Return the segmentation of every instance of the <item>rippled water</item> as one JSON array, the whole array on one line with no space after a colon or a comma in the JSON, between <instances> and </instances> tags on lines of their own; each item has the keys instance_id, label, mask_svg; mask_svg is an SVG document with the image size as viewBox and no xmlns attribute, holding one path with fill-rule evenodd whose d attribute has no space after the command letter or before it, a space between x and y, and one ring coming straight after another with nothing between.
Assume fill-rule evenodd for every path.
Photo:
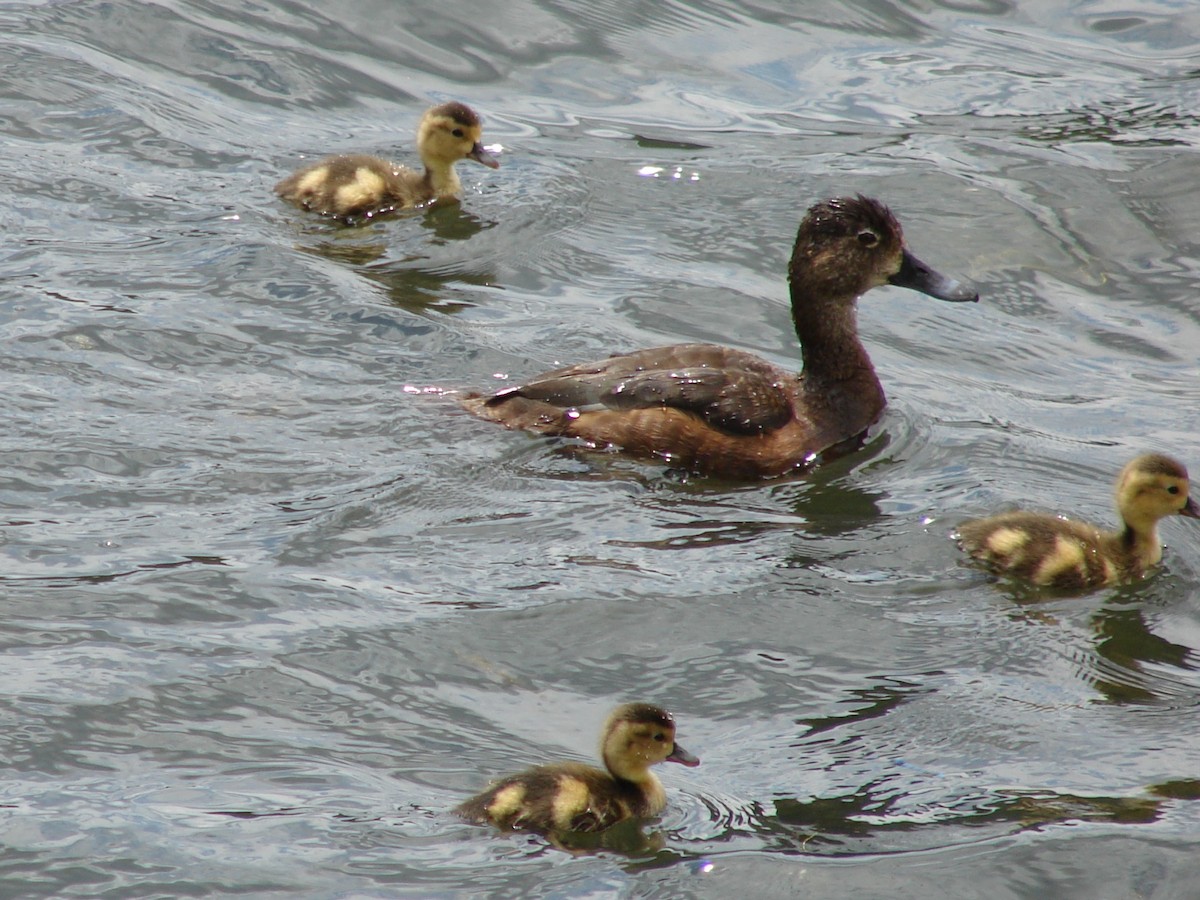
<instances>
[{"instance_id":1,"label":"rippled water","mask_svg":"<svg viewBox=\"0 0 1200 900\"><path fill-rule=\"evenodd\" d=\"M1200 776L1200 536L1194 522L1167 521L1164 571L1137 587L1053 600L995 584L962 563L947 534L957 520L1022 501L1109 521L1112 475L1136 451L1166 450L1200 468L1196 68L1200 13L1188 3L752 3L513 2L485 10L467 3L179 3L1 4L4 390L0 500L4 656L0 665L0 892L7 896L530 896L1191 897L1197 892ZM860 323L892 404L865 448L801 481L728 485L566 447L471 420L431 388L479 388L609 352L673 341L718 340L789 362L798 358L786 303L785 260L802 210L820 195L862 191L892 204L919 256L982 287L979 306L954 306L889 288L863 298ZM581 857L456 821L447 811L493 776L549 757L589 757L603 712L630 697L668 705L701 768L663 772L671 803L660 821L612 836L612 849ZM464 204L347 230L282 207L269 187L312 154L353 149L411 159L412 128L425 105L453 97L476 106L504 160L498 172L464 164Z\"/></svg>"}]
</instances>

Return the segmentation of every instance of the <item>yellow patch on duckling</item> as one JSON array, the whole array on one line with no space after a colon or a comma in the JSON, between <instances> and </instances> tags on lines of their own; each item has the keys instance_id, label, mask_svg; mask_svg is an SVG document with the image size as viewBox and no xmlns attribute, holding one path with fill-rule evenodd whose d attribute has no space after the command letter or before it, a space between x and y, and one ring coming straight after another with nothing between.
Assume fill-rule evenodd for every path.
<instances>
[{"instance_id":1,"label":"yellow patch on duckling","mask_svg":"<svg viewBox=\"0 0 1200 900\"><path fill-rule=\"evenodd\" d=\"M1120 572L1111 560L1102 556L1098 556L1099 561L1102 566L1103 572L1103 583L1108 584L1116 582L1120 576Z\"/></svg>"},{"instance_id":2,"label":"yellow patch on duckling","mask_svg":"<svg viewBox=\"0 0 1200 900\"><path fill-rule=\"evenodd\" d=\"M1081 580L1086 572L1085 559L1085 548L1080 542L1063 535L1057 535L1051 551L1038 566L1034 574L1034 581L1045 584L1054 581L1059 575L1071 571L1079 572Z\"/></svg>"},{"instance_id":3,"label":"yellow patch on duckling","mask_svg":"<svg viewBox=\"0 0 1200 900\"><path fill-rule=\"evenodd\" d=\"M587 809L591 799L590 790L584 782L571 776L565 776L560 778L556 786L556 791L552 804L552 817L557 827L568 830L577 815Z\"/></svg>"},{"instance_id":4,"label":"yellow patch on duckling","mask_svg":"<svg viewBox=\"0 0 1200 900\"><path fill-rule=\"evenodd\" d=\"M518 811L524 801L526 794L526 789L523 784L517 783L508 786L498 791L487 809L489 816L496 820L504 820Z\"/></svg>"},{"instance_id":5,"label":"yellow patch on duckling","mask_svg":"<svg viewBox=\"0 0 1200 900\"><path fill-rule=\"evenodd\" d=\"M337 189L336 194L337 204L342 208L349 208L360 205L372 203L383 194L385 182L382 176L363 165L355 171L353 180Z\"/></svg>"},{"instance_id":6,"label":"yellow patch on duckling","mask_svg":"<svg viewBox=\"0 0 1200 900\"><path fill-rule=\"evenodd\" d=\"M295 193L299 196L315 193L324 185L328 178L330 171L329 166L323 165L311 170L302 176L296 184Z\"/></svg>"},{"instance_id":7,"label":"yellow patch on duckling","mask_svg":"<svg viewBox=\"0 0 1200 900\"><path fill-rule=\"evenodd\" d=\"M986 549L997 556L1008 557L1016 553L1030 541L1030 534L1023 529L1008 527L1001 527L987 537L985 543Z\"/></svg>"}]
</instances>

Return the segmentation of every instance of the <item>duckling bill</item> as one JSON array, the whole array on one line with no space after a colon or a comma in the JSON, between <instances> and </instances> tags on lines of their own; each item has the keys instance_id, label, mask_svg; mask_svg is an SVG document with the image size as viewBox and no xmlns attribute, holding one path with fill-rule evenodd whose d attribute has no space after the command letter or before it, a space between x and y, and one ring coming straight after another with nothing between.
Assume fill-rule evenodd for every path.
<instances>
[{"instance_id":1,"label":"duckling bill","mask_svg":"<svg viewBox=\"0 0 1200 900\"><path fill-rule=\"evenodd\" d=\"M378 157L363 155L333 155L296 172L276 185L275 192L284 199L308 210L350 221L417 206L436 200L458 199L463 187L454 167L459 160L470 159L495 169L500 162L483 147L481 120L474 110L462 103L450 102L429 109L422 117L417 134L417 148L425 169L418 172Z\"/></svg>"},{"instance_id":2,"label":"duckling bill","mask_svg":"<svg viewBox=\"0 0 1200 900\"><path fill-rule=\"evenodd\" d=\"M1162 547L1157 528L1159 521L1170 514L1200 519L1200 508L1190 496L1187 470L1179 461L1161 454L1145 454L1127 463L1116 481L1115 494L1122 527L1111 532L1091 524L1035 512L1017 511L962 523L956 531L961 549L993 570L1044 587L1068 591L1087 590L1135 581L1161 561Z\"/></svg>"},{"instance_id":3,"label":"duckling bill","mask_svg":"<svg viewBox=\"0 0 1200 900\"><path fill-rule=\"evenodd\" d=\"M846 448L880 418L887 400L857 330L856 305L859 295L885 284L906 287L946 301L977 301L976 291L931 269L907 249L899 223L882 202L861 196L825 200L811 206L799 227L789 268L792 313L804 369L797 375L750 353L716 345L692 343L645 350L555 370L487 396L467 394L462 405L474 415L512 428L580 440L590 447L619 450L701 474L738 479L774 478L808 467L820 454Z\"/></svg>"},{"instance_id":4,"label":"duckling bill","mask_svg":"<svg viewBox=\"0 0 1200 900\"><path fill-rule=\"evenodd\" d=\"M601 738L601 756L606 769L571 762L543 765L500 780L482 793L459 806L455 812L467 820L506 829L526 830L544 833L599 832L627 819L658 815L666 806L665 791L650 767L661 762L675 762L692 768L701 762L675 741L675 720L665 709L646 703L629 703L616 708L606 719Z\"/></svg>"}]
</instances>

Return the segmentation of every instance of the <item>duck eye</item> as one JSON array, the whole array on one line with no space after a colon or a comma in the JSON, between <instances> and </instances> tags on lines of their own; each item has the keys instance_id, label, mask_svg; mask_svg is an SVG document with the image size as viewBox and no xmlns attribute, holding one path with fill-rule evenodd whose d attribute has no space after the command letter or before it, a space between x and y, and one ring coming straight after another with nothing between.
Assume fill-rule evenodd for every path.
<instances>
[{"instance_id":1,"label":"duck eye","mask_svg":"<svg viewBox=\"0 0 1200 900\"><path fill-rule=\"evenodd\" d=\"M858 242L863 246L868 248L875 247L879 242L879 236L872 231L868 230L863 230L857 234Z\"/></svg>"},{"instance_id":2,"label":"duck eye","mask_svg":"<svg viewBox=\"0 0 1200 900\"><path fill-rule=\"evenodd\" d=\"M654 734L653 739L658 742L663 742L665 739L665 735L660 732Z\"/></svg>"},{"instance_id":3,"label":"duck eye","mask_svg":"<svg viewBox=\"0 0 1200 900\"><path fill-rule=\"evenodd\" d=\"M1167 488L1167 492L1173 495L1177 495L1180 491L1180 488L1176 485L1172 485Z\"/></svg>"},{"instance_id":4,"label":"duck eye","mask_svg":"<svg viewBox=\"0 0 1200 900\"><path fill-rule=\"evenodd\" d=\"M463 129L459 128L455 128L452 132L453 136L460 138L464 136Z\"/></svg>"}]
</instances>

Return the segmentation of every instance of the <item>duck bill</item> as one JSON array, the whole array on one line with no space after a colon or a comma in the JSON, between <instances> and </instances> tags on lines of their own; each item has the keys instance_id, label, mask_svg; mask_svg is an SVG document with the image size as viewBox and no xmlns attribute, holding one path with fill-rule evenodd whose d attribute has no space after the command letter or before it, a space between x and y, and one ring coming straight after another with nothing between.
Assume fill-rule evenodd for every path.
<instances>
[{"instance_id":1,"label":"duck bill","mask_svg":"<svg viewBox=\"0 0 1200 900\"><path fill-rule=\"evenodd\" d=\"M1192 518L1200 518L1200 506L1198 506L1194 498L1189 497L1184 506L1179 512L1180 515Z\"/></svg>"},{"instance_id":2,"label":"duck bill","mask_svg":"<svg viewBox=\"0 0 1200 900\"><path fill-rule=\"evenodd\" d=\"M976 302L979 298L977 291L961 282L943 275L932 269L905 249L903 253L901 268L887 280L891 284L912 289L942 300L954 302Z\"/></svg>"},{"instance_id":3,"label":"duck bill","mask_svg":"<svg viewBox=\"0 0 1200 900\"><path fill-rule=\"evenodd\" d=\"M486 150L480 142L476 142L467 157L472 159L490 168L494 169L499 168L500 164L499 160L493 155Z\"/></svg>"},{"instance_id":4,"label":"duck bill","mask_svg":"<svg viewBox=\"0 0 1200 900\"><path fill-rule=\"evenodd\" d=\"M667 757L665 761L678 763L688 767L697 767L700 763L700 759L687 751L679 743L675 743L672 753Z\"/></svg>"}]
</instances>

